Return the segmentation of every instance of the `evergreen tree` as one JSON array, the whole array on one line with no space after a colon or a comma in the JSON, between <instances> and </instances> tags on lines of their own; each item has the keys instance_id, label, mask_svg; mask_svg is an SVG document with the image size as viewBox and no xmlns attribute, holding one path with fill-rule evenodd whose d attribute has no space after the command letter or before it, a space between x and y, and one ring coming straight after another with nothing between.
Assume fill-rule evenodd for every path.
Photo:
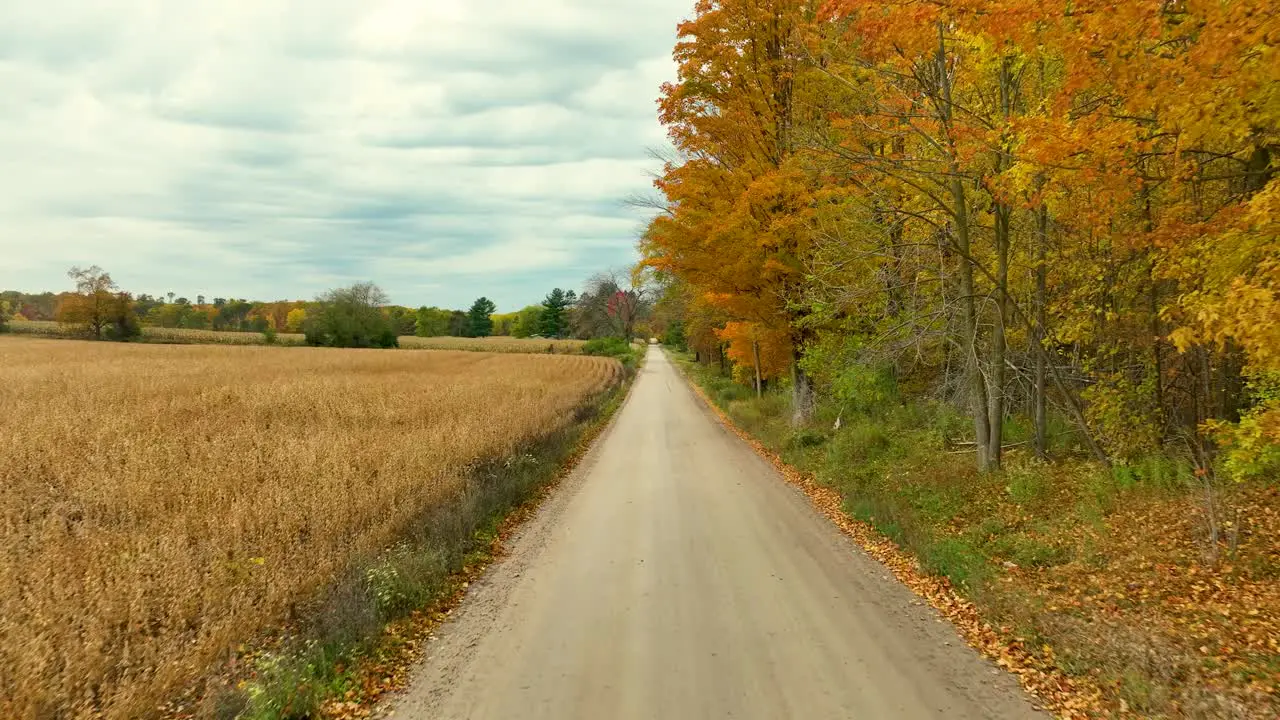
<instances>
[{"instance_id":1,"label":"evergreen tree","mask_svg":"<svg viewBox=\"0 0 1280 720\"><path fill-rule=\"evenodd\" d=\"M568 329L567 309L573 304L575 295L572 291L566 292L559 288L555 288L547 295L542 304L542 310L540 322L542 335L553 338L563 337Z\"/></svg>"},{"instance_id":2,"label":"evergreen tree","mask_svg":"<svg viewBox=\"0 0 1280 720\"><path fill-rule=\"evenodd\" d=\"M491 316L496 309L496 305L484 296L474 302L468 313L468 324L471 337L487 337L491 335L493 330L493 321Z\"/></svg>"}]
</instances>

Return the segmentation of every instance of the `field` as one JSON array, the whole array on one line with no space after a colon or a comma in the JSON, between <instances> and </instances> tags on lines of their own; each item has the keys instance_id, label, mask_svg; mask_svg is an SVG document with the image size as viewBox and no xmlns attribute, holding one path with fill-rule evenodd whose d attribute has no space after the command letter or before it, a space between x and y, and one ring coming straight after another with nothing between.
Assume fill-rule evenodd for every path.
<instances>
[{"instance_id":1,"label":"field","mask_svg":"<svg viewBox=\"0 0 1280 720\"><path fill-rule=\"evenodd\" d=\"M399 340L401 348L518 353L579 354L585 341L570 339L533 339L502 336L482 338L401 336ZM142 330L144 340L160 343L197 344L266 345L263 333L227 331L199 330L145 326ZM56 338L70 337L69 331L54 321L18 321L11 324L13 332L17 334ZM305 343L301 333L277 333L276 343L283 345L301 345Z\"/></svg>"},{"instance_id":2,"label":"field","mask_svg":"<svg viewBox=\"0 0 1280 720\"><path fill-rule=\"evenodd\" d=\"M0 717L138 717L239 644L288 619L298 604L332 583L355 564L393 545L413 522L456 494L471 466L505 456L569 423L590 398L617 382L621 365L606 358L448 352L413 353L297 348L57 342L0 336L0 435L6 447L0 458Z\"/></svg>"},{"instance_id":3,"label":"field","mask_svg":"<svg viewBox=\"0 0 1280 720\"><path fill-rule=\"evenodd\" d=\"M443 350L458 350L515 353L538 353L571 354L580 353L585 341L569 339L543 339L517 338L504 336L481 338L401 336L400 341L401 348L421 348Z\"/></svg>"},{"instance_id":4,"label":"field","mask_svg":"<svg viewBox=\"0 0 1280 720\"><path fill-rule=\"evenodd\" d=\"M249 345L266 345L263 333L253 332L201 330L181 328L166 328L145 325L142 329L142 340L158 343L190 344ZM54 321L15 321L10 323L11 330L14 334L53 338L76 338L75 332ZM305 342L301 333L277 333L276 344L287 345L301 345Z\"/></svg>"}]
</instances>

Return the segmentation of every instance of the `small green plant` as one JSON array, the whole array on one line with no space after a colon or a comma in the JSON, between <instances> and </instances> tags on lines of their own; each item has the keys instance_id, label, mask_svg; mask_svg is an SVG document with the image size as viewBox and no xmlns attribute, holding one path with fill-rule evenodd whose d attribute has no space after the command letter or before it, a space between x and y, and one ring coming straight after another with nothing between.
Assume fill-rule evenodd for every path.
<instances>
[{"instance_id":1,"label":"small green plant","mask_svg":"<svg viewBox=\"0 0 1280 720\"><path fill-rule=\"evenodd\" d=\"M827 441L827 436L823 433L817 430L810 428L799 428L791 433L786 442L789 449L796 449L814 447L822 444Z\"/></svg>"},{"instance_id":2,"label":"small green plant","mask_svg":"<svg viewBox=\"0 0 1280 720\"><path fill-rule=\"evenodd\" d=\"M972 589L983 581L987 573L986 563L980 550L967 541L959 538L945 538L926 544L920 554L922 565L928 572L947 577L954 585L966 589Z\"/></svg>"},{"instance_id":3,"label":"small green plant","mask_svg":"<svg viewBox=\"0 0 1280 720\"><path fill-rule=\"evenodd\" d=\"M1032 507L1040 505L1047 497L1049 490L1046 478L1040 468L1033 467L1019 467L1008 471L1006 475L1007 479L1005 490L1013 501L1025 507Z\"/></svg>"},{"instance_id":4,"label":"small green plant","mask_svg":"<svg viewBox=\"0 0 1280 720\"><path fill-rule=\"evenodd\" d=\"M276 344L277 340L277 332L268 326L262 333L264 343L270 345Z\"/></svg>"},{"instance_id":5,"label":"small green plant","mask_svg":"<svg viewBox=\"0 0 1280 720\"><path fill-rule=\"evenodd\" d=\"M374 601L380 615L389 616L396 610L406 605L406 597L402 587L403 582L397 569L390 559L385 559L366 570L365 575L366 586Z\"/></svg>"}]
</instances>

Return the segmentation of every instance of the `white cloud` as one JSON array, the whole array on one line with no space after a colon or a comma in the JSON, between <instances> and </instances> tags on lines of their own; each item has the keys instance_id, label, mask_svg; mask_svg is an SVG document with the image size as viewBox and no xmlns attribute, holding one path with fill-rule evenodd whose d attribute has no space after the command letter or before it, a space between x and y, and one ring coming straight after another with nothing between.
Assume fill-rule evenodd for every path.
<instances>
[{"instance_id":1,"label":"white cloud","mask_svg":"<svg viewBox=\"0 0 1280 720\"><path fill-rule=\"evenodd\" d=\"M46 0L0 4L0 215L0 289L62 289L68 265L98 263L130 290L264 298L309 297L333 284L371 278L383 284L397 302L463 305L480 292L508 307L534 301L553 285L576 285L591 268L630 262L639 219L621 200L649 188L647 149L664 142L653 107L660 83L674 75L670 57L676 23L689 12L692 0L644 0L623 4L590 0L496 1L455 0L170 0Z\"/></svg>"}]
</instances>

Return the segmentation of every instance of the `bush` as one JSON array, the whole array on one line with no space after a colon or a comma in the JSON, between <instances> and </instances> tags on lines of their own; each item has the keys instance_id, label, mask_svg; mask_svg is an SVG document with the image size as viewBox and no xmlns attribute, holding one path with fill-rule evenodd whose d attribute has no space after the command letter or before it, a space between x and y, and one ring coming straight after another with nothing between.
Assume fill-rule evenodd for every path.
<instances>
[{"instance_id":1,"label":"bush","mask_svg":"<svg viewBox=\"0 0 1280 720\"><path fill-rule=\"evenodd\" d=\"M264 344L272 345L277 342L277 333L274 329L267 327L262 331Z\"/></svg>"},{"instance_id":2,"label":"bush","mask_svg":"<svg viewBox=\"0 0 1280 720\"><path fill-rule=\"evenodd\" d=\"M332 290L320 297L314 308L308 310L303 328L306 344L316 346L363 348L380 347L385 348L398 347L398 336L392 319L382 312L381 306L386 304L388 298L377 286L370 283L361 283L351 287Z\"/></svg>"},{"instance_id":3,"label":"bush","mask_svg":"<svg viewBox=\"0 0 1280 720\"><path fill-rule=\"evenodd\" d=\"M634 368L641 354L629 343L622 339L614 337L606 338L597 338L587 341L582 347L583 354L616 358L629 368Z\"/></svg>"},{"instance_id":4,"label":"bush","mask_svg":"<svg viewBox=\"0 0 1280 720\"><path fill-rule=\"evenodd\" d=\"M110 340L117 341L127 341L140 337L142 333L140 324L137 315L133 311L132 306L127 297L122 295L114 308L110 322L105 329L105 337Z\"/></svg>"},{"instance_id":5,"label":"bush","mask_svg":"<svg viewBox=\"0 0 1280 720\"><path fill-rule=\"evenodd\" d=\"M629 343L619 338L613 337L597 338L587 341L583 347L583 353L589 355L618 357L624 355L630 355L633 351Z\"/></svg>"}]
</instances>

